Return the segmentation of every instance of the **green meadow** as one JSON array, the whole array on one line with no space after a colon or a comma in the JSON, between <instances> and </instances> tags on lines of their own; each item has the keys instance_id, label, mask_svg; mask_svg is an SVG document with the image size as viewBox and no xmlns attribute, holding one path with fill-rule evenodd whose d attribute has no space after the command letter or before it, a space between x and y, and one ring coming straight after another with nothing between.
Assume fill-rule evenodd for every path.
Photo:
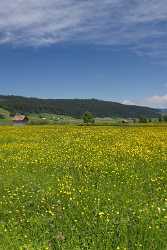
<instances>
[{"instance_id":1,"label":"green meadow","mask_svg":"<svg viewBox=\"0 0 167 250\"><path fill-rule=\"evenodd\" d=\"M167 126L118 127L104 126L51 126L0 127L0 249L5 250L89 250L167 250Z\"/></svg>"}]
</instances>

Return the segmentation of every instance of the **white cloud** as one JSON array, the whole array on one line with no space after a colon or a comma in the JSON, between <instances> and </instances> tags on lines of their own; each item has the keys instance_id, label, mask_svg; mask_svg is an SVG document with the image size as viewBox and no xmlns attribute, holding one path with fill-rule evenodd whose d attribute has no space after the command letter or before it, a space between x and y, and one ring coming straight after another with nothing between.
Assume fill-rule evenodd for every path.
<instances>
[{"instance_id":1,"label":"white cloud","mask_svg":"<svg viewBox=\"0 0 167 250\"><path fill-rule=\"evenodd\" d=\"M167 94L163 95L157 95L149 97L147 97L142 100L133 101L127 100L123 101L123 104L134 105L146 106L156 108L167 108Z\"/></svg>"},{"instance_id":2,"label":"white cloud","mask_svg":"<svg viewBox=\"0 0 167 250\"><path fill-rule=\"evenodd\" d=\"M149 106L163 108L167 108L167 93L166 95L160 96L154 96L146 98L145 103L148 103Z\"/></svg>"},{"instance_id":3,"label":"white cloud","mask_svg":"<svg viewBox=\"0 0 167 250\"><path fill-rule=\"evenodd\" d=\"M128 100L124 100L122 103L126 105L136 105L136 103L132 101Z\"/></svg>"},{"instance_id":4,"label":"white cloud","mask_svg":"<svg viewBox=\"0 0 167 250\"><path fill-rule=\"evenodd\" d=\"M127 0L61 0L0 0L0 44L8 43L35 46L40 46L62 42L76 42L106 45L125 45L136 52L148 55L154 57L163 57L167 58L166 48L167 32L166 34L167 22L167 7L166 0L133 0L135 1Z\"/></svg>"}]
</instances>

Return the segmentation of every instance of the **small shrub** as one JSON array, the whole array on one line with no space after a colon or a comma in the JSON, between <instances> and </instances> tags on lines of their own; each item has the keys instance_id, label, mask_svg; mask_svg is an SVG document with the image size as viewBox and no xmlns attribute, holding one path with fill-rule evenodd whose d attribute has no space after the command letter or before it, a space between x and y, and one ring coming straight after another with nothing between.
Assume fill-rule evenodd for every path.
<instances>
[{"instance_id":1,"label":"small shrub","mask_svg":"<svg viewBox=\"0 0 167 250\"><path fill-rule=\"evenodd\" d=\"M139 117L139 123L147 123L147 118L143 117Z\"/></svg>"}]
</instances>

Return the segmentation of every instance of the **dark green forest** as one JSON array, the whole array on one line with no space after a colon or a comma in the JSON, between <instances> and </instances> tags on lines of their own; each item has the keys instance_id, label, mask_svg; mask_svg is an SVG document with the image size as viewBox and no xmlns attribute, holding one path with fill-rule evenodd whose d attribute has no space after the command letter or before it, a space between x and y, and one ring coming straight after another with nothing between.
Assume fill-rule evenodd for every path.
<instances>
[{"instance_id":1,"label":"dark green forest","mask_svg":"<svg viewBox=\"0 0 167 250\"><path fill-rule=\"evenodd\" d=\"M47 113L54 114L69 115L77 118L82 116L84 112L88 111L92 113L96 117L116 117L135 118L143 116L144 117L159 117L160 111L152 108L144 107L129 105L125 105L118 103L109 101L105 101L93 99L43 99L26 97L16 96L12 96L14 95L8 96L0 95L0 107L6 109L11 113L22 113L26 114L37 113Z\"/></svg>"}]
</instances>

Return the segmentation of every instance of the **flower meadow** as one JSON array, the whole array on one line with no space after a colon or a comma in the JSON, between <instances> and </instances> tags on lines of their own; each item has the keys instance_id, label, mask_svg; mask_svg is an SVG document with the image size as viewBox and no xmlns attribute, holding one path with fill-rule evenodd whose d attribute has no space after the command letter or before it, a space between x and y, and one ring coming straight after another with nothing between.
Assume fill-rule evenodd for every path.
<instances>
[{"instance_id":1,"label":"flower meadow","mask_svg":"<svg viewBox=\"0 0 167 250\"><path fill-rule=\"evenodd\" d=\"M0 250L46 250L52 249L75 250L97 249L118 250L167 250L167 127L127 127L63 126L40 126L8 127L2 126L0 130Z\"/></svg>"}]
</instances>

